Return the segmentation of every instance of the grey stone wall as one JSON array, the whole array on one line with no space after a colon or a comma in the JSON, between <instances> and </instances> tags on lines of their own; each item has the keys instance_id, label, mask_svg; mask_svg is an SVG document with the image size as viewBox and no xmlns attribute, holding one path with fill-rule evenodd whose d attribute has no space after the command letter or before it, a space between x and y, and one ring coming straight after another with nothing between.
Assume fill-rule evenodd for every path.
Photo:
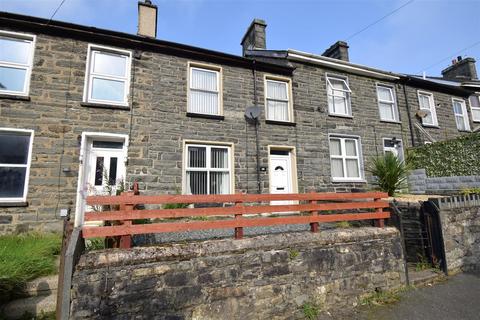
<instances>
[{"instance_id":1,"label":"grey stone wall","mask_svg":"<svg viewBox=\"0 0 480 320\"><path fill-rule=\"evenodd\" d=\"M445 198L441 198L434 200L439 208L446 256L446 260L449 273L454 273L459 270L468 271L480 271L480 195L473 195L469 196L460 196Z\"/></svg>"},{"instance_id":2,"label":"grey stone wall","mask_svg":"<svg viewBox=\"0 0 480 320\"><path fill-rule=\"evenodd\" d=\"M262 236L234 241L230 239L179 244L157 247L141 247L128 250L112 250L87 253L81 257L73 278L71 317L77 319L125 319L134 317L138 319L258 319L303 319L302 304L309 302L323 309L350 307L357 304L360 298L379 290L387 290L401 286L404 281L402 251L398 232L393 228L359 228L344 230L331 230L318 233L296 233Z\"/></svg>"},{"instance_id":3,"label":"grey stone wall","mask_svg":"<svg viewBox=\"0 0 480 320\"><path fill-rule=\"evenodd\" d=\"M440 194L438 195L446 194L459 193L462 189L471 188L480 188L480 176L463 176L441 177L427 177L425 169L416 169L411 172L408 178L409 187L409 191L414 194Z\"/></svg>"}]
</instances>

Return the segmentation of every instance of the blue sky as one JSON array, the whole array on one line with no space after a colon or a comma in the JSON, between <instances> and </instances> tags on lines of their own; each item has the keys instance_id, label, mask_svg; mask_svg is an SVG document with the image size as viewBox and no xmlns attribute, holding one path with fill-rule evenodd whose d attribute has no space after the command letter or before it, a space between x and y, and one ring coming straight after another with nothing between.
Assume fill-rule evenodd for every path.
<instances>
[{"instance_id":1,"label":"blue sky","mask_svg":"<svg viewBox=\"0 0 480 320\"><path fill-rule=\"evenodd\" d=\"M253 18L263 18L267 23L267 49L295 49L320 54L335 41L344 39L408 1L404 0L339 0L335 1L321 0L182 0L152 0L159 8L157 38L240 55L240 41L247 27ZM475 57L480 68L480 0L416 0L391 16L349 40L350 61L386 70L407 73L420 73L424 70L430 75L440 75L440 71L448 66L459 50L477 44L458 54ZM67 0L53 19L136 34L137 18L137 0ZM61 0L0 0L0 10L47 18L51 16Z\"/></svg>"}]
</instances>

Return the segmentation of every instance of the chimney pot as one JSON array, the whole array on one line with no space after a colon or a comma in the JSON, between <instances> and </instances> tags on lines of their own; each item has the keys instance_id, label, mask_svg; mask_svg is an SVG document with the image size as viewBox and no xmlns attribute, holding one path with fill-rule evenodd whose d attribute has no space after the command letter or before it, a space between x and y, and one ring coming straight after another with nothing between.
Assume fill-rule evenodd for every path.
<instances>
[{"instance_id":1,"label":"chimney pot","mask_svg":"<svg viewBox=\"0 0 480 320\"><path fill-rule=\"evenodd\" d=\"M478 79L476 67L475 63L475 59L471 58L472 57L463 58L459 56L452 61L452 65L448 67L441 71L443 79L454 80L467 80Z\"/></svg>"},{"instance_id":2,"label":"chimney pot","mask_svg":"<svg viewBox=\"0 0 480 320\"><path fill-rule=\"evenodd\" d=\"M242 47L242 53L244 57L246 52L248 50L262 49L266 49L266 27L267 25L264 20L260 19L254 19L251 23L242 39L241 43Z\"/></svg>"},{"instance_id":3,"label":"chimney pot","mask_svg":"<svg viewBox=\"0 0 480 320\"><path fill-rule=\"evenodd\" d=\"M158 10L157 6L153 4L150 0L143 1L138 1L138 28L137 35L152 38L156 38L157 30L157 10Z\"/></svg>"},{"instance_id":4,"label":"chimney pot","mask_svg":"<svg viewBox=\"0 0 480 320\"><path fill-rule=\"evenodd\" d=\"M348 44L344 41L338 41L335 43L326 50L325 51L322 55L323 56L341 60L346 61L348 62L349 60L348 48L349 48Z\"/></svg>"}]
</instances>

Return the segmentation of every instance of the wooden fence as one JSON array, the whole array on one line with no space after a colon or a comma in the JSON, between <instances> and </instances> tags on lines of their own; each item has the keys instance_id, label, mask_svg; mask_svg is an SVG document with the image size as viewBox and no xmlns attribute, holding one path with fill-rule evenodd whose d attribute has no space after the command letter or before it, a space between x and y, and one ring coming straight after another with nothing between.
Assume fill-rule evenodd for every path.
<instances>
[{"instance_id":1,"label":"wooden fence","mask_svg":"<svg viewBox=\"0 0 480 320\"><path fill-rule=\"evenodd\" d=\"M119 196L93 196L87 197L87 204L107 211L93 211L85 213L85 221L106 221L108 225L96 227L92 226L84 226L82 232L84 238L121 236L120 247L131 247L131 235L140 234L168 232L176 232L211 229L235 229L235 238L240 240L243 236L243 227L251 227L296 224L310 224L311 232L318 232L318 223L325 222L352 221L357 220L374 220L377 227L384 227L384 219L390 218L390 213L383 210L389 206L389 202L381 200L389 195L379 192L359 193L317 193L293 194L245 194L223 195L170 195L148 196L137 195L133 192L126 192ZM194 207L171 209L138 209L138 205L153 205L173 204L218 204L214 207ZM173 221L167 218L198 217L208 216L220 216L224 218L207 221ZM148 224L134 224L133 221L139 219L164 219L161 221ZM288 216L281 216L259 217L258 214L280 213L283 212L296 213ZM271 201L291 201L294 203L273 205ZM243 215L255 215L249 217Z\"/></svg>"}]
</instances>

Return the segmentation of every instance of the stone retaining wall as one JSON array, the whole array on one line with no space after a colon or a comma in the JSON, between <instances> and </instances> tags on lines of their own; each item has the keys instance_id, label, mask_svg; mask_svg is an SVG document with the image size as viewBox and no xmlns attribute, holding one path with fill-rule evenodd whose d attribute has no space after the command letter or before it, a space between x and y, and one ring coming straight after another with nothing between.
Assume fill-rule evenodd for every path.
<instances>
[{"instance_id":1,"label":"stone retaining wall","mask_svg":"<svg viewBox=\"0 0 480 320\"><path fill-rule=\"evenodd\" d=\"M337 229L315 233L306 232L260 236L239 240L226 239L176 244L153 247L139 247L129 250L111 250L87 253L81 257L73 279L71 317L77 319L141 319L288 319L303 318L302 305L312 303L323 309L356 305L360 298L377 290L386 290L401 286L404 282L404 269L401 244L398 231L393 228L368 228Z\"/></svg>"},{"instance_id":2,"label":"stone retaining wall","mask_svg":"<svg viewBox=\"0 0 480 320\"><path fill-rule=\"evenodd\" d=\"M473 195L467 197L463 196L435 199L434 201L440 209L440 214L447 264L448 269L450 273L461 270L465 271L480 270L480 195Z\"/></svg>"},{"instance_id":3,"label":"stone retaining wall","mask_svg":"<svg viewBox=\"0 0 480 320\"><path fill-rule=\"evenodd\" d=\"M410 193L415 194L444 194L459 193L462 189L469 188L480 188L480 176L462 176L440 177L427 177L425 169L416 169L411 172L408 180Z\"/></svg>"}]
</instances>

